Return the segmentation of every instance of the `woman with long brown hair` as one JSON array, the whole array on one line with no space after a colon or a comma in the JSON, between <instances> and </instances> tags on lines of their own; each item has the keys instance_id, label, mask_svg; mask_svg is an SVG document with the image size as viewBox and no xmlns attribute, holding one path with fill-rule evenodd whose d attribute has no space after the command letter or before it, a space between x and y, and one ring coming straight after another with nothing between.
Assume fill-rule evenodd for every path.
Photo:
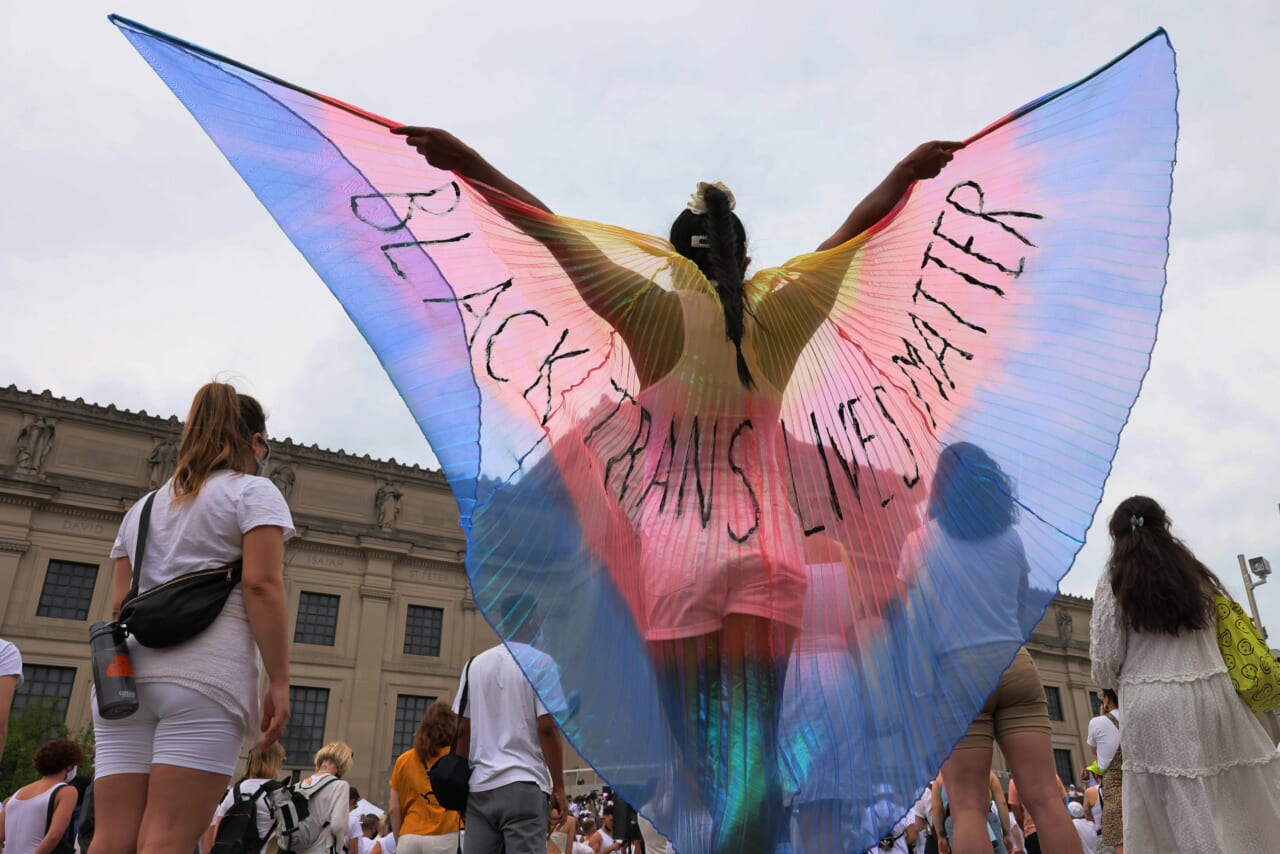
<instances>
[{"instance_id":1,"label":"woman with long brown hair","mask_svg":"<svg viewBox=\"0 0 1280 854\"><path fill-rule=\"evenodd\" d=\"M135 853L189 854L206 828L236 766L244 739L260 733L262 749L276 742L289 719L287 618L283 581L283 542L294 534L290 512L279 490L263 475L270 452L263 409L257 401L225 383L205 384L196 394L183 430L176 472L152 497L138 502L126 514L110 555L114 560L113 616L117 616L132 582L142 517L149 512L144 564L138 568L140 593L195 572L241 563L241 578L209 628L173 647L148 648L129 638L129 651L138 686L139 709L126 719L108 720L95 713L95 799L98 818L92 854ZM268 676L267 694L259 699L259 659Z\"/></svg>"},{"instance_id":2,"label":"woman with long brown hair","mask_svg":"<svg viewBox=\"0 0 1280 854\"><path fill-rule=\"evenodd\" d=\"M460 815L456 812L445 810L433 796L427 769L451 750L457 733L458 719L447 702L438 699L427 708L416 731L412 747L397 758L390 780L390 819L398 850L410 854L452 854L457 848Z\"/></svg>"},{"instance_id":3,"label":"woman with long brown hair","mask_svg":"<svg viewBox=\"0 0 1280 854\"><path fill-rule=\"evenodd\" d=\"M1215 595L1224 589L1215 574L1172 534L1166 511L1150 497L1133 496L1120 503L1108 523L1113 547L1108 569L1097 585L1091 621L1092 675L1101 688L1117 690L1124 715L1120 720L1122 760L1123 844L1131 851L1270 851L1280 836L1280 752L1235 692L1216 639Z\"/></svg>"}]
</instances>

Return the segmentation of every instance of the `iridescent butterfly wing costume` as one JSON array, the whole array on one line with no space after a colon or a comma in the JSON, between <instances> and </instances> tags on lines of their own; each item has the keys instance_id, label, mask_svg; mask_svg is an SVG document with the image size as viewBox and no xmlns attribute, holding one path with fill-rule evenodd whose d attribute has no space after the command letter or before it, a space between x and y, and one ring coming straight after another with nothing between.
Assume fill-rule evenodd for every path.
<instances>
[{"instance_id":1,"label":"iridescent butterfly wing costume","mask_svg":"<svg viewBox=\"0 0 1280 854\"><path fill-rule=\"evenodd\" d=\"M575 749L684 852L821 848L834 838L874 844L938 768L1043 612L1082 543L1153 349L1163 293L1177 119L1173 53L1162 30L1090 76L1019 109L975 135L937 179L916 184L889 217L848 243L759 272L749 280L743 349L756 384L739 383L714 287L663 239L549 214L427 165L387 132L393 123L121 18L112 19L186 105L337 297L374 350L426 435L458 502L474 599L499 635L559 667L522 665L543 698L565 696L550 709ZM655 353L669 370L648 376Z\"/></svg>"}]
</instances>

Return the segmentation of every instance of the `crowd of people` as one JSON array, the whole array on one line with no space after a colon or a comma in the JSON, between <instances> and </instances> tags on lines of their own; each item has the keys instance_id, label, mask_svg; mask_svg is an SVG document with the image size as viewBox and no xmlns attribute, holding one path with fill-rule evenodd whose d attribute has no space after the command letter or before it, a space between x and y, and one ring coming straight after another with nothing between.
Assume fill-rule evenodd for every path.
<instances>
[{"instance_id":1,"label":"crowd of people","mask_svg":"<svg viewBox=\"0 0 1280 854\"><path fill-rule=\"evenodd\" d=\"M1087 727L1094 760L1079 783L1066 788L1053 770L1044 692L1033 662L1022 650L940 772L909 805L890 786L880 786L856 824L865 835L887 830L875 850L917 854L991 851L1007 854L1062 852L1230 851L1245 843L1263 851L1280 830L1280 763L1274 743L1236 695L1216 644L1210 605L1222 584L1174 535L1161 506L1147 497L1123 502L1111 518L1114 554L1095 596L1091 652L1101 711ZM359 813L360 794L344 780L353 766L352 750L340 741L326 745L314 755L314 771L295 785L322 829L296 851L359 854L448 854L466 842L466 854L603 854L668 851L665 838L607 790L566 800L559 737L547 706L562 703L553 663L531 646L495 645L467 663L453 704L437 700L422 716L411 748L398 757L389 781L390 805L385 815ZM12 793L0 814L0 842L7 854L110 850L133 832L112 809L125 799L111 788L118 748L112 728L102 728L94 761L96 782L84 793L74 785L83 756L81 746L66 738L48 741L31 757L38 779ZM228 838L266 852L278 836L281 814L267 795L284 775L285 749L272 737L250 749L240 780L197 787L183 800L195 832L175 849L139 840L128 850L230 852ZM446 809L433 796L429 769L451 751L469 757L472 790L465 813ZM153 737L152 750L173 762L210 763L209 740L191 729ZM993 743L998 743L1012 773L1006 789L991 768ZM148 795L173 776L153 769L133 789ZM21 680L20 658L9 644L0 652L9 669L0 678ZM542 673L543 696L534 692L526 672ZM239 743L230 755L213 757L234 767L239 755ZM621 828L614 821L618 810L629 817ZM206 792L204 810L194 792ZM177 720L198 720L187 710Z\"/></svg>"}]
</instances>

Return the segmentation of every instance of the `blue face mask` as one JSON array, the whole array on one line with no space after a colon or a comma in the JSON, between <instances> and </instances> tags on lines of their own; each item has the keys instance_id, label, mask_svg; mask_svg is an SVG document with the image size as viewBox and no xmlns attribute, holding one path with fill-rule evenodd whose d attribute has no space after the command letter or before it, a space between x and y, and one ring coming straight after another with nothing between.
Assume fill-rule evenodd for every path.
<instances>
[{"instance_id":1,"label":"blue face mask","mask_svg":"<svg viewBox=\"0 0 1280 854\"><path fill-rule=\"evenodd\" d=\"M271 455L271 449L269 444L267 444L264 438L263 443L267 450L267 452L261 460L256 460L257 464L257 476L261 477L265 476Z\"/></svg>"}]
</instances>

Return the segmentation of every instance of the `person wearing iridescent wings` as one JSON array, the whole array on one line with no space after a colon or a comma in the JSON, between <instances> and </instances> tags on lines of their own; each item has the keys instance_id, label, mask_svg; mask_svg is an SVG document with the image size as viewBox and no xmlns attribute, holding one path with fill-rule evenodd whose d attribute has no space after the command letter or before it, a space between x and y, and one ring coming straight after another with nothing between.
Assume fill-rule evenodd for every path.
<instances>
[{"instance_id":1,"label":"person wearing iridescent wings","mask_svg":"<svg viewBox=\"0 0 1280 854\"><path fill-rule=\"evenodd\" d=\"M720 492L712 499L714 525L696 510L672 512L665 493L625 503L639 543L646 598L643 621L674 733L693 753L715 828L714 851L770 850L785 821L776 759L777 711L786 663L800 623L804 594L803 526L788 501L780 410L783 394L804 348L834 306L845 270L862 244L853 241L892 211L914 181L936 177L962 143L924 142L899 163L818 249L840 248L845 266L834 258L811 276L800 275L772 290L744 280L748 262L745 229L734 211L735 199L723 184L702 184L672 225L671 290L610 260L589 239L531 218L496 195L490 199L515 226L542 243L573 282L585 303L623 338L639 378L637 400L655 425L670 425L675 447L648 445L648 471L668 452L676 459L701 456L711 444L711 471ZM548 213L550 208L450 133L424 126L394 129L431 164ZM727 439L729 452L716 451Z\"/></svg>"}]
</instances>

